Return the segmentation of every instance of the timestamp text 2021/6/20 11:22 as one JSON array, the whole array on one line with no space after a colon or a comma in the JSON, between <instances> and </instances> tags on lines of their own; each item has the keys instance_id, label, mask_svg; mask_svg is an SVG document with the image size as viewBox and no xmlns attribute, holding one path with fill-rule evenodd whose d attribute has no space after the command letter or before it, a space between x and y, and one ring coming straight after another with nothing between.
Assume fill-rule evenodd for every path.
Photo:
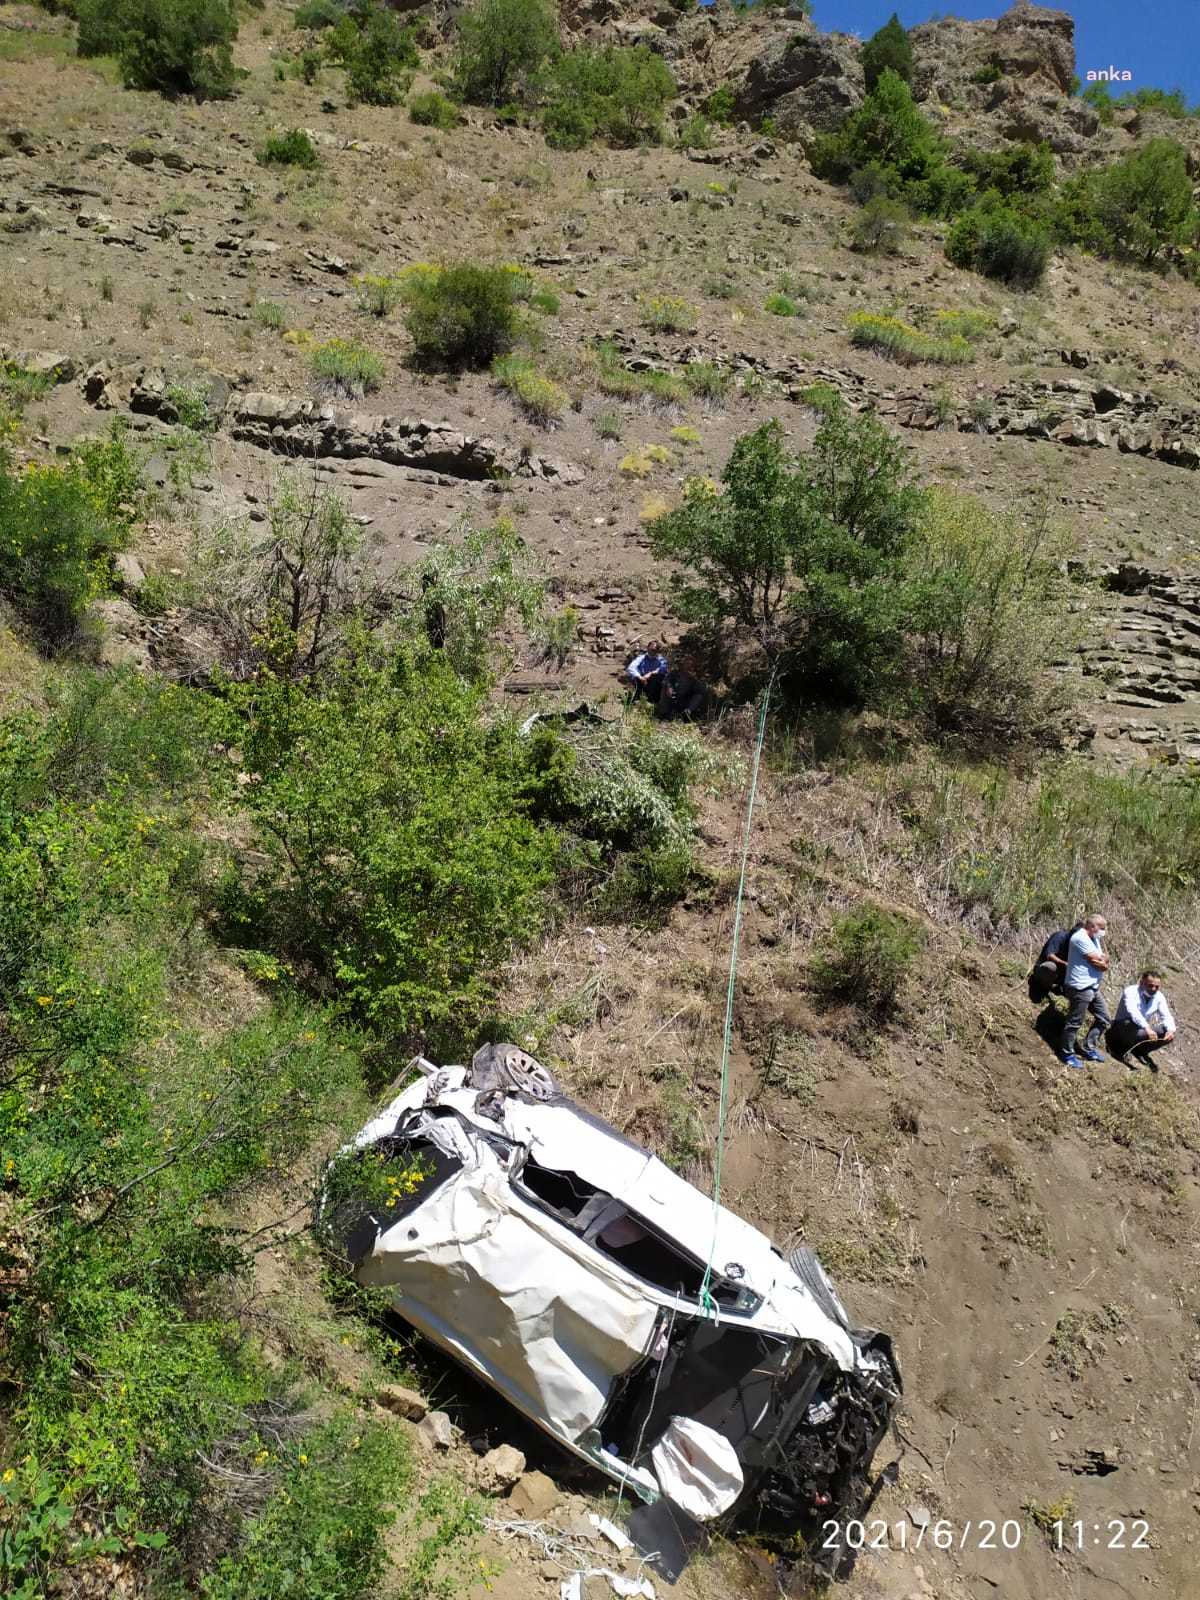
<instances>
[{"instance_id":1,"label":"timestamp text 2021/6/20 11:22","mask_svg":"<svg viewBox=\"0 0 1200 1600\"><path fill-rule=\"evenodd\" d=\"M822 1525L823 1548L866 1548L1015 1551L1020 1548L1029 1530L1016 1518L999 1519L984 1518L959 1524L943 1518L915 1524L904 1521L892 1523L882 1519L841 1523L830 1519ZM1057 1551L1101 1549L1134 1551L1151 1549L1149 1523L1144 1519L1113 1518L1095 1522L1059 1518L1041 1530Z\"/></svg>"}]
</instances>

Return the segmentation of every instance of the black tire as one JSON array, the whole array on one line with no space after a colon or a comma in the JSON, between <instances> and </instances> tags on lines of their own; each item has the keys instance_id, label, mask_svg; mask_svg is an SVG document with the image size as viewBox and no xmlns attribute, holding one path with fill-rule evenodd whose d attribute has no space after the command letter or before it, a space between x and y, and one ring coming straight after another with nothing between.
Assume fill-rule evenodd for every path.
<instances>
[{"instance_id":1,"label":"black tire","mask_svg":"<svg viewBox=\"0 0 1200 1600\"><path fill-rule=\"evenodd\" d=\"M813 1249L807 1246L800 1246L791 1252L787 1259L788 1264L809 1290L826 1315L849 1332L850 1326L847 1313L833 1285Z\"/></svg>"}]
</instances>

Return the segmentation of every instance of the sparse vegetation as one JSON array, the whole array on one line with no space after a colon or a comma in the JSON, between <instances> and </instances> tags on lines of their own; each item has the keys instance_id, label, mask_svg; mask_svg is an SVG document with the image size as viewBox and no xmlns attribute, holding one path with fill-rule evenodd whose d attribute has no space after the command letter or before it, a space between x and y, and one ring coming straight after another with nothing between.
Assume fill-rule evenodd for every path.
<instances>
[{"instance_id":1,"label":"sparse vegetation","mask_svg":"<svg viewBox=\"0 0 1200 1600\"><path fill-rule=\"evenodd\" d=\"M516 355L498 357L491 369L498 385L513 394L531 420L545 426L561 417L568 403L568 396L560 386L539 372L530 359Z\"/></svg>"},{"instance_id":2,"label":"sparse vegetation","mask_svg":"<svg viewBox=\"0 0 1200 1600\"><path fill-rule=\"evenodd\" d=\"M902 990L923 947L922 931L906 916L871 905L864 905L836 919L824 947L809 963L809 980L816 992L827 1002L850 1002L880 1020L893 1016Z\"/></svg>"},{"instance_id":3,"label":"sparse vegetation","mask_svg":"<svg viewBox=\"0 0 1200 1600\"><path fill-rule=\"evenodd\" d=\"M383 380L384 366L382 360L356 341L336 338L315 347L310 354L310 367L315 378L323 385L350 398L358 398L377 389Z\"/></svg>"},{"instance_id":4,"label":"sparse vegetation","mask_svg":"<svg viewBox=\"0 0 1200 1600\"><path fill-rule=\"evenodd\" d=\"M682 298L663 295L656 295L645 298L642 303L642 323L651 331L664 333L693 332L697 324L696 311L694 306Z\"/></svg>"},{"instance_id":5,"label":"sparse vegetation","mask_svg":"<svg viewBox=\"0 0 1200 1600\"><path fill-rule=\"evenodd\" d=\"M969 361L973 354L971 344L961 333L925 334L894 317L868 312L858 312L851 316L849 324L851 341L856 345L875 349L895 360L910 363L959 364Z\"/></svg>"}]
</instances>

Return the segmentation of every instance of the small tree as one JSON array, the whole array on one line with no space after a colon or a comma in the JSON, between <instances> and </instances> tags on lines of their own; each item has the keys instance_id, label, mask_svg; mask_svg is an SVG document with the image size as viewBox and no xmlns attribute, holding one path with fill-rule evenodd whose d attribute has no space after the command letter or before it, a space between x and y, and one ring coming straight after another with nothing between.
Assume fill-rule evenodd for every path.
<instances>
[{"instance_id":1,"label":"small tree","mask_svg":"<svg viewBox=\"0 0 1200 1600\"><path fill-rule=\"evenodd\" d=\"M863 102L836 133L816 137L808 148L814 174L830 181L845 183L857 169L875 165L887 182L911 183L927 179L942 161L942 144L935 130L915 105L908 83L888 68Z\"/></svg>"},{"instance_id":2,"label":"small tree","mask_svg":"<svg viewBox=\"0 0 1200 1600\"><path fill-rule=\"evenodd\" d=\"M559 148L578 148L595 136L619 147L661 142L663 110L676 93L676 84L663 58L644 45L631 48L609 47L597 50L580 47L566 53L557 61L550 78L550 100L543 117L548 143Z\"/></svg>"},{"instance_id":3,"label":"small tree","mask_svg":"<svg viewBox=\"0 0 1200 1600\"><path fill-rule=\"evenodd\" d=\"M235 78L231 48L237 33L237 21L229 0L114 0L79 0L81 53L115 52L126 87L155 90L169 96L194 95L199 98L225 98L232 93Z\"/></svg>"},{"instance_id":4,"label":"small tree","mask_svg":"<svg viewBox=\"0 0 1200 1600\"><path fill-rule=\"evenodd\" d=\"M861 56L867 91L873 91L885 71L890 70L907 83L911 83L914 69L913 51L909 36L894 11L891 17L862 47Z\"/></svg>"},{"instance_id":5,"label":"small tree","mask_svg":"<svg viewBox=\"0 0 1200 1600\"><path fill-rule=\"evenodd\" d=\"M1187 242L1196 230L1198 219L1185 149L1172 139L1154 139L1100 175L1096 195L1098 223L1110 251L1150 266L1167 247Z\"/></svg>"},{"instance_id":6,"label":"small tree","mask_svg":"<svg viewBox=\"0 0 1200 1600\"><path fill-rule=\"evenodd\" d=\"M548 59L556 57L560 48L556 10L544 0L477 0L477 4L458 18L458 43L455 75L461 97L472 103L499 106L512 99L532 78Z\"/></svg>"}]
</instances>

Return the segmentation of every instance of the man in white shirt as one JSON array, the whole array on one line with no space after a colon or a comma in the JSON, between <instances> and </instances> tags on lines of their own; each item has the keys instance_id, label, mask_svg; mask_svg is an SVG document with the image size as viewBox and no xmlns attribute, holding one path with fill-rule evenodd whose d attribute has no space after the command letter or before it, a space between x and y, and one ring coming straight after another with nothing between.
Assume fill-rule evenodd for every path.
<instances>
[{"instance_id":1,"label":"man in white shirt","mask_svg":"<svg viewBox=\"0 0 1200 1600\"><path fill-rule=\"evenodd\" d=\"M1128 986L1124 989L1115 1020L1108 1036L1109 1049L1116 1058L1134 1069L1144 1061L1154 1070L1158 1069L1148 1058L1175 1038L1176 1024L1163 991L1161 975L1152 969L1142 972L1137 983Z\"/></svg>"},{"instance_id":2,"label":"man in white shirt","mask_svg":"<svg viewBox=\"0 0 1200 1600\"><path fill-rule=\"evenodd\" d=\"M650 642L644 651L638 654L625 668L625 675L634 685L633 700L643 693L651 702L657 704L668 669L668 661L660 654L658 642Z\"/></svg>"},{"instance_id":3,"label":"man in white shirt","mask_svg":"<svg viewBox=\"0 0 1200 1600\"><path fill-rule=\"evenodd\" d=\"M1106 920L1101 914L1090 914L1070 938L1063 986L1069 1009L1061 1040L1060 1055L1065 1064L1074 1068L1082 1068L1083 1061L1102 1061L1105 1056L1098 1046L1105 1030L1113 1021L1099 988L1110 963L1103 949L1103 940L1106 933ZM1076 1055L1076 1040L1079 1029L1089 1012L1093 1019L1082 1050Z\"/></svg>"}]
</instances>

